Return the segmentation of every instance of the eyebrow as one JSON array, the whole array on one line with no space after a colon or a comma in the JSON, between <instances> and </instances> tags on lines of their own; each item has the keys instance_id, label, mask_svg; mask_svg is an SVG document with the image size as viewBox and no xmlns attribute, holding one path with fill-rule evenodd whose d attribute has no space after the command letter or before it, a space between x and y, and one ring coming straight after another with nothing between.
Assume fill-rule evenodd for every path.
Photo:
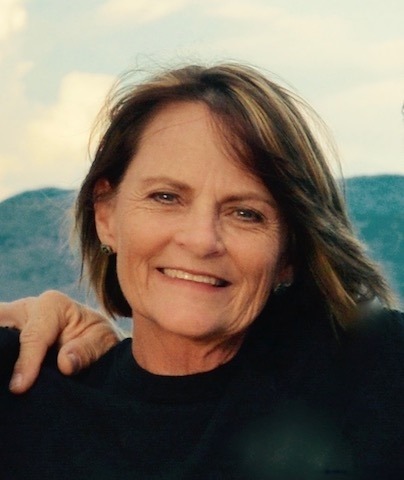
<instances>
[{"instance_id":1,"label":"eyebrow","mask_svg":"<svg viewBox=\"0 0 404 480\"><path fill-rule=\"evenodd\" d=\"M267 204L271 207L276 207L277 205L275 200L272 196L270 192L267 192L267 197L252 191L246 191L245 193L237 194L233 194L228 196L224 198L224 203L243 202L241 201L251 200L263 202ZM155 184L162 183L166 185L178 190L188 192L192 191L192 188L184 182L178 181L168 176L157 176L153 177L149 177L141 179L140 180L145 187L152 186Z\"/></svg>"},{"instance_id":2,"label":"eyebrow","mask_svg":"<svg viewBox=\"0 0 404 480\"><path fill-rule=\"evenodd\" d=\"M192 190L190 186L185 183L173 179L173 178L166 176L156 176L152 177L147 177L142 179L142 177L140 180L143 185L147 187L149 186L153 186L154 184L163 183L171 187L184 191L188 191Z\"/></svg>"},{"instance_id":3,"label":"eyebrow","mask_svg":"<svg viewBox=\"0 0 404 480\"><path fill-rule=\"evenodd\" d=\"M276 207L276 203L272 196L268 192L268 197L265 197L261 195L254 192L246 192L245 194L235 195L231 195L225 198L225 202L231 203L234 202L240 202L248 200L253 200L263 202L267 204L272 207Z\"/></svg>"}]
</instances>

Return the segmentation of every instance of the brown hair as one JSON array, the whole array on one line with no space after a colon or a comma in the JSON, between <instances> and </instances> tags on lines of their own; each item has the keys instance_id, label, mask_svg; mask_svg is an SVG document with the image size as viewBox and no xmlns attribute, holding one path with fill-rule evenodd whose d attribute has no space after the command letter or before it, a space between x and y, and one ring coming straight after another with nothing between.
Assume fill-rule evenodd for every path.
<instances>
[{"instance_id":1,"label":"brown hair","mask_svg":"<svg viewBox=\"0 0 404 480\"><path fill-rule=\"evenodd\" d=\"M107 126L97 149L93 163L82 185L76 204L76 226L80 237L83 263L88 271L89 280L107 311L112 314L131 316L131 310L121 291L116 273L116 257L102 255L95 227L94 210L94 186L99 179L107 179L113 188L118 187L136 151L142 133L153 115L167 103L185 101L203 102L213 114L234 157L262 180L276 200L286 221L290 234L290 254L295 272L295 288L304 290L307 303L324 308L343 326L354 316L357 304L376 297L389 306L391 297L388 286L376 267L366 256L360 243L353 233L338 186L329 168L323 146L310 128L309 119L318 119L308 105L288 89L269 79L253 68L238 64L221 64L209 67L191 65L163 72L135 86L127 87L118 92L108 110Z\"/></svg>"}]
</instances>

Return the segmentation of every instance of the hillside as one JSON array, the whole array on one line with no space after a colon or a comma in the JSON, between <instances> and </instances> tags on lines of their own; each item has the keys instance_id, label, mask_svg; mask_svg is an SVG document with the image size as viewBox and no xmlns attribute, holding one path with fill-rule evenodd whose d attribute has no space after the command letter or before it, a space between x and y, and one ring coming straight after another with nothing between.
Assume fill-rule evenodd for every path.
<instances>
[{"instance_id":1,"label":"hillside","mask_svg":"<svg viewBox=\"0 0 404 480\"><path fill-rule=\"evenodd\" d=\"M73 203L74 192L56 189L44 189L35 191L28 191L0 203L0 299L5 302L22 296L35 295L48 288L56 288L74 296L82 298L77 283L79 264L69 248L69 209Z\"/></svg>"},{"instance_id":2,"label":"hillside","mask_svg":"<svg viewBox=\"0 0 404 480\"><path fill-rule=\"evenodd\" d=\"M367 245L370 256L382 264L383 270L397 293L402 305L404 304L404 273L403 269L404 259L404 176L386 176L362 177L357 177L349 179L346 186L346 193L350 214L354 225L360 237Z\"/></svg>"},{"instance_id":3,"label":"hillside","mask_svg":"<svg viewBox=\"0 0 404 480\"><path fill-rule=\"evenodd\" d=\"M79 262L69 248L68 236L71 223L68 212L73 202L74 192L56 189L44 189L35 191L29 191L0 202L0 301L8 301L22 296L35 295L49 288L57 288L81 300L85 297L82 289L78 288ZM367 244L372 257L381 262L386 273L399 293L400 298L404 300L404 274L401 267L404 257L404 176L355 177L346 181L346 192L351 216L360 236Z\"/></svg>"}]
</instances>

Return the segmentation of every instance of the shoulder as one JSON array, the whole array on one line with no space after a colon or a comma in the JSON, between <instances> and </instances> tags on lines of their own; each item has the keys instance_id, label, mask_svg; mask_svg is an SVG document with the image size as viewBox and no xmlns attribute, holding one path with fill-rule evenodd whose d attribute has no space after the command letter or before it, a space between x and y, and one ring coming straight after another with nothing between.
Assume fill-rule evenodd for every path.
<instances>
[{"instance_id":1,"label":"shoulder","mask_svg":"<svg viewBox=\"0 0 404 480\"><path fill-rule=\"evenodd\" d=\"M60 373L57 364L57 348L51 348L45 358L38 378L36 382L37 387L41 385L45 382L60 383L76 385L81 384L83 385L88 384L94 386L101 387L105 386L106 378L113 382L123 365L130 363L131 356L130 339L126 339L115 346L107 352L99 359L78 375L71 377L67 377ZM15 329L0 327L0 388L8 390L8 385L16 362L20 351L19 331Z\"/></svg>"},{"instance_id":2,"label":"shoulder","mask_svg":"<svg viewBox=\"0 0 404 480\"><path fill-rule=\"evenodd\" d=\"M344 395L349 399L344 414L345 421L353 443L360 446L358 454L366 465L378 464L394 469L402 468L402 440L404 433L404 372L404 313L397 311L382 309L377 311L369 312L359 321L357 326L348 338L344 368L348 383L344 384Z\"/></svg>"},{"instance_id":3,"label":"shoulder","mask_svg":"<svg viewBox=\"0 0 404 480\"><path fill-rule=\"evenodd\" d=\"M404 314L398 311L388 310L379 310L368 315L361 319L355 330L351 332L346 345L344 362L347 374L351 381L351 394L362 400L363 404L368 410L372 404L376 410L383 411L383 416L390 412L390 419L399 423L402 433L404 433L404 411L402 407L404 400Z\"/></svg>"},{"instance_id":4,"label":"shoulder","mask_svg":"<svg viewBox=\"0 0 404 480\"><path fill-rule=\"evenodd\" d=\"M354 344L356 348L369 350L370 349L383 354L389 353L390 354L404 355L404 313L400 311L381 308L366 311L362 314L357 323L347 334L348 343Z\"/></svg>"},{"instance_id":5,"label":"shoulder","mask_svg":"<svg viewBox=\"0 0 404 480\"><path fill-rule=\"evenodd\" d=\"M371 329L379 329L383 330L387 332L396 332L402 330L404 326L404 312L398 310L394 310L383 308L375 308L373 309L369 309L364 312L360 321L363 326L367 326Z\"/></svg>"},{"instance_id":6,"label":"shoulder","mask_svg":"<svg viewBox=\"0 0 404 480\"><path fill-rule=\"evenodd\" d=\"M109 392L116 393L121 390L122 383L130 382L130 377L133 372L133 366L134 362L131 347L131 337L123 340L114 346L96 361L87 368L72 378L76 384L80 384L94 389L103 391L105 393Z\"/></svg>"}]
</instances>

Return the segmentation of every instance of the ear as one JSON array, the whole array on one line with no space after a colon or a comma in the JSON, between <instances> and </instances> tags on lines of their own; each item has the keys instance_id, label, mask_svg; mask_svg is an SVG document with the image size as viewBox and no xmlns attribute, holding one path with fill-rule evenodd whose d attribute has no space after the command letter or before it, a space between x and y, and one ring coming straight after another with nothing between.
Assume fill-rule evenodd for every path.
<instances>
[{"instance_id":1,"label":"ear","mask_svg":"<svg viewBox=\"0 0 404 480\"><path fill-rule=\"evenodd\" d=\"M114 252L116 252L115 209L116 198L113 189L110 184L106 179L101 179L97 181L94 190L94 203L95 221L97 233L100 242L110 246Z\"/></svg>"},{"instance_id":2,"label":"ear","mask_svg":"<svg viewBox=\"0 0 404 480\"><path fill-rule=\"evenodd\" d=\"M288 263L281 268L277 276L277 280L275 284L285 284L290 285L293 283L294 279L294 268L292 264Z\"/></svg>"}]
</instances>

